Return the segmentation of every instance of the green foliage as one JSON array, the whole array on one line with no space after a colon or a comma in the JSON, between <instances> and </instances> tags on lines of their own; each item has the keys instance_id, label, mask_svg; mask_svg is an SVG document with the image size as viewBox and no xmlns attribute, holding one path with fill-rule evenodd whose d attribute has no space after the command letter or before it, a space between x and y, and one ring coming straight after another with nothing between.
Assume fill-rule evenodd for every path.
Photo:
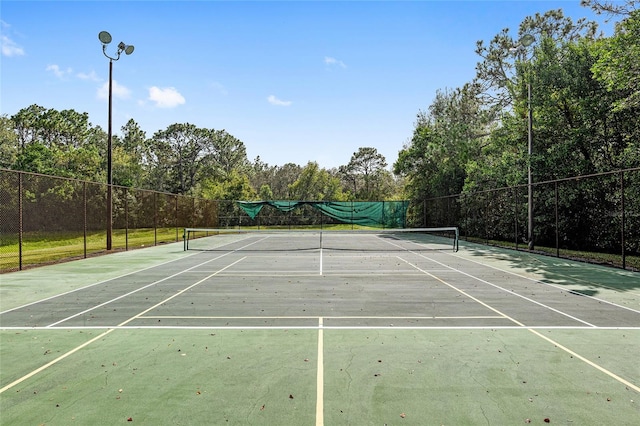
<instances>
[{"instance_id":1,"label":"green foliage","mask_svg":"<svg viewBox=\"0 0 640 426\"><path fill-rule=\"evenodd\" d=\"M227 177L222 180L206 180L202 185L200 192L204 198L216 200L252 200L256 199L256 193L251 185L247 176L242 174L236 170L232 170Z\"/></svg>"},{"instance_id":2,"label":"green foliage","mask_svg":"<svg viewBox=\"0 0 640 426\"><path fill-rule=\"evenodd\" d=\"M269 185L267 184L263 184L260 188L258 195L260 200L273 200L274 198L273 193Z\"/></svg>"},{"instance_id":3,"label":"green foliage","mask_svg":"<svg viewBox=\"0 0 640 426\"><path fill-rule=\"evenodd\" d=\"M22 171L35 172L53 175L66 172L57 169L54 158L55 156L55 151L38 142L34 142L29 144L17 155L15 165L14 167Z\"/></svg>"},{"instance_id":4,"label":"green foliage","mask_svg":"<svg viewBox=\"0 0 640 426\"><path fill-rule=\"evenodd\" d=\"M314 162L310 162L302 170L298 178L289 188L289 192L290 200L310 201L347 201L347 196L343 191L340 181L337 177L333 176L326 170L319 167L318 163Z\"/></svg>"},{"instance_id":5,"label":"green foliage","mask_svg":"<svg viewBox=\"0 0 640 426\"><path fill-rule=\"evenodd\" d=\"M15 162L18 151L17 136L14 130L15 126L13 122L5 113L0 116L0 168L10 168Z\"/></svg>"},{"instance_id":6,"label":"green foliage","mask_svg":"<svg viewBox=\"0 0 640 426\"><path fill-rule=\"evenodd\" d=\"M377 149L372 147L361 147L358 151L353 154L348 165L339 167L339 172L347 184L348 189L353 190L352 194L354 199L367 201L380 200L386 199L390 195L389 174L386 169L387 165L385 157L378 153Z\"/></svg>"},{"instance_id":7,"label":"green foliage","mask_svg":"<svg viewBox=\"0 0 640 426\"><path fill-rule=\"evenodd\" d=\"M616 110L631 108L640 109L640 9L629 13L627 17L617 24L614 36L600 41L595 47L594 51L597 57L597 62L593 65L592 69L597 79L603 82L608 90L620 92L621 98L614 103Z\"/></svg>"},{"instance_id":8,"label":"green foliage","mask_svg":"<svg viewBox=\"0 0 640 426\"><path fill-rule=\"evenodd\" d=\"M268 186L270 193L270 198L263 198L263 199L286 200L290 200L289 188L298 178L303 170L301 166L291 163L284 164L283 166L271 166L261 161L258 156L254 162L250 171L250 178L253 187L259 189L262 195L262 187ZM265 195L269 196L269 192Z\"/></svg>"},{"instance_id":9,"label":"green foliage","mask_svg":"<svg viewBox=\"0 0 640 426\"><path fill-rule=\"evenodd\" d=\"M399 157L394 166L394 172L407 178L407 192L416 199L460 192L466 175L465 167L468 161L477 157L481 146L490 134L491 120L491 113L485 110L480 100L480 87L474 84L469 84L460 89L452 91L438 92L427 113L419 112L411 142L399 153Z\"/></svg>"}]
</instances>

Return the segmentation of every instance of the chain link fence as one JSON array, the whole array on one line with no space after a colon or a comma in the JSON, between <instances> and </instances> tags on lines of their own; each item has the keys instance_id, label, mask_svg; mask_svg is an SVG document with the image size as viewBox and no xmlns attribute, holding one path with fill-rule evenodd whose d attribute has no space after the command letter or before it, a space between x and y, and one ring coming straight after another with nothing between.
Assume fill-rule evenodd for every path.
<instances>
[{"instance_id":1,"label":"chain link fence","mask_svg":"<svg viewBox=\"0 0 640 426\"><path fill-rule=\"evenodd\" d=\"M636 271L640 271L640 167L619 171L534 183L531 187L533 198L532 212L534 251L559 257L605 264ZM416 203L410 214L414 222L420 222L427 227L458 225L462 239L486 244L527 250L529 237L528 184L426 199L419 208Z\"/></svg>"},{"instance_id":2,"label":"chain link fence","mask_svg":"<svg viewBox=\"0 0 640 426\"><path fill-rule=\"evenodd\" d=\"M85 257L106 252L107 206L107 185L71 179L0 169L0 272L7 272L44 264ZM640 168L537 183L533 184L533 230L535 251L561 257L603 263L630 270L640 270ZM285 212L266 208L253 220L232 201L209 200L153 191L113 186L112 250L118 251L181 241L184 227L214 228L259 227L295 228L339 225L337 221L308 206ZM407 217L407 227L428 227L459 226L462 240L526 250L528 241L528 185L520 185L414 201L410 202Z\"/></svg>"},{"instance_id":3,"label":"chain link fence","mask_svg":"<svg viewBox=\"0 0 640 426\"><path fill-rule=\"evenodd\" d=\"M108 186L104 184L17 171L0 169L0 272L16 271L35 266L81 258L108 252L107 247L108 224L107 195ZM268 208L252 220L233 200L210 200L154 191L112 186L111 251L119 251L181 241L184 228L204 228L267 227L294 228L339 225L338 221L322 214L308 205L289 212Z\"/></svg>"},{"instance_id":4,"label":"chain link fence","mask_svg":"<svg viewBox=\"0 0 640 426\"><path fill-rule=\"evenodd\" d=\"M19 270L39 265L95 255L106 251L107 207L107 185L77 180L2 169L0 173L0 272ZM183 227L218 227L219 202L165 193L113 186L112 250L126 250L182 240Z\"/></svg>"}]
</instances>

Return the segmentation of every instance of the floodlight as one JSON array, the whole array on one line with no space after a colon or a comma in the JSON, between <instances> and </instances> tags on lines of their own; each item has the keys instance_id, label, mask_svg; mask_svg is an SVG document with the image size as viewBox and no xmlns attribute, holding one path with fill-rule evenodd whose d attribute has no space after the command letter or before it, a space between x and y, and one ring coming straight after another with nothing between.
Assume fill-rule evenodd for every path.
<instances>
[{"instance_id":1,"label":"floodlight","mask_svg":"<svg viewBox=\"0 0 640 426\"><path fill-rule=\"evenodd\" d=\"M112 186L113 186L112 171L112 92L113 80L112 76L113 62L118 61L122 52L128 55L132 54L134 50L134 46L125 44L122 42L118 43L116 52L114 56L109 56L106 51L108 44L112 42L112 37L108 31L101 31L98 36L99 39L102 44L103 55L109 59L109 76L108 115L107 151L107 219L106 242L106 250L112 251L113 209Z\"/></svg>"},{"instance_id":2,"label":"floodlight","mask_svg":"<svg viewBox=\"0 0 640 426\"><path fill-rule=\"evenodd\" d=\"M105 31L101 31L99 34L99 39L104 45L109 44L112 40L112 38L109 32Z\"/></svg>"}]
</instances>

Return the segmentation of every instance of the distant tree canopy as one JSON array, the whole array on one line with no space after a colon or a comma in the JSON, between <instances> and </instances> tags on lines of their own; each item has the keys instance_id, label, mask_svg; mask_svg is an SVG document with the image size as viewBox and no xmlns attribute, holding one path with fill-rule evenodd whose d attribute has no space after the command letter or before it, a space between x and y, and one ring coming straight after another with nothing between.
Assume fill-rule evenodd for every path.
<instances>
[{"instance_id":1,"label":"distant tree canopy","mask_svg":"<svg viewBox=\"0 0 640 426\"><path fill-rule=\"evenodd\" d=\"M309 162L305 167L294 164L271 166L261 161L259 157L253 162L248 160L244 143L224 130L204 129L189 123L175 123L149 137L132 118L121 129L121 134L112 137L112 161L113 183L120 186L133 187L219 199L269 199L296 200L300 199L341 201L355 198L348 188L344 188L339 171L323 169L315 162ZM89 123L87 114L80 114L72 110L58 111L33 104L10 117L0 116L0 167L101 182L106 182L107 135L102 129ZM381 170L387 162L375 149L366 148L374 153L371 165L362 163L354 171L354 176L363 180L371 191L357 195L384 200L398 197L398 188L390 183L393 179L388 171Z\"/></svg>"},{"instance_id":2,"label":"distant tree canopy","mask_svg":"<svg viewBox=\"0 0 640 426\"><path fill-rule=\"evenodd\" d=\"M364 146L355 151L347 164L327 170L311 159L306 165L288 164L277 166L264 163L259 157L249 162L244 143L224 130L206 129L187 123L175 123L149 137L133 119L126 123L112 142L114 184L222 199L321 200L360 200L419 199L524 183L528 164L532 167L534 182L640 166L640 13L637 1L613 2L583 0L583 5L618 20L611 38L600 35L596 23L581 19L575 21L563 15L562 10L552 10L524 18L516 32L503 28L489 42L477 41L476 78L460 87L439 89L428 107L417 112L413 131L388 170L387 159L374 147ZM0 167L102 182L106 181L107 135L101 128L90 123L88 114L31 105L10 116L0 116ZM533 156L527 155L528 111L532 116ZM535 42L525 47L519 42L526 33L534 36Z\"/></svg>"}]
</instances>

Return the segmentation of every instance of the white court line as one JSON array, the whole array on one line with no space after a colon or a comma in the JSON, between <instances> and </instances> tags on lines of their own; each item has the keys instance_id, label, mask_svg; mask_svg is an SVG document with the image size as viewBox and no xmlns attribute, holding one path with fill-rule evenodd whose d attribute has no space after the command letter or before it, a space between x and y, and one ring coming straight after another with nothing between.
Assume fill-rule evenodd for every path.
<instances>
[{"instance_id":1,"label":"white court line","mask_svg":"<svg viewBox=\"0 0 640 426\"><path fill-rule=\"evenodd\" d=\"M48 327L54 327L61 323L92 311L96 309L128 296L167 280L173 278L186 272L189 272L198 267L220 259L230 254L235 253L240 250L261 241L260 240L246 245L238 249L224 253L214 258L193 266L169 276L146 285L137 289L114 298L68 317L56 322L48 325ZM216 271L213 275L217 274L221 271Z\"/></svg>"},{"instance_id":2,"label":"white court line","mask_svg":"<svg viewBox=\"0 0 640 426\"><path fill-rule=\"evenodd\" d=\"M611 377L639 393L640 393L640 387L618 376L612 372L597 364L582 356L577 353L535 330L528 330L543 339L553 344L557 347L561 349L607 375Z\"/></svg>"},{"instance_id":3,"label":"white court line","mask_svg":"<svg viewBox=\"0 0 640 426\"><path fill-rule=\"evenodd\" d=\"M323 317L318 317L318 339L317 360L317 364L316 405L316 426L322 426L324 422L323 414L324 410L323 406L324 400L324 360L323 356L324 352Z\"/></svg>"},{"instance_id":4,"label":"white court line","mask_svg":"<svg viewBox=\"0 0 640 426\"><path fill-rule=\"evenodd\" d=\"M550 326L546 325L538 326L533 325L524 327L518 325L508 326L398 326L391 325L383 326L342 326L338 325L332 326L323 325L322 330L411 330L484 330L494 331L499 330L555 330L596 331L608 330L613 331L640 331L640 327L618 327L610 326L598 327L576 326ZM150 325L99 326L63 326L52 329L44 326L36 327L0 327L1 331L26 330L34 331L69 330L103 330L107 328L111 330L121 329L126 330L239 330L318 330L318 325L300 326L275 326L271 325L259 326L232 326L228 325L214 326L174 326L170 325L164 326ZM326 320L334 317L322 317Z\"/></svg>"},{"instance_id":5,"label":"white court line","mask_svg":"<svg viewBox=\"0 0 640 426\"><path fill-rule=\"evenodd\" d=\"M0 394L7 390L37 374L42 371L51 366L64 359L76 352L82 349L92 343L102 338L110 333L116 329L109 329L103 333L84 343L67 352L46 364L36 369L24 376L6 385L0 389Z\"/></svg>"},{"instance_id":6,"label":"white court line","mask_svg":"<svg viewBox=\"0 0 640 426\"><path fill-rule=\"evenodd\" d=\"M503 319L506 317L497 315L495 316L329 316L331 317L324 316L325 319L499 319ZM156 319L191 319L195 318L200 319L317 319L319 316L235 316L231 317L225 316L144 316L139 318Z\"/></svg>"},{"instance_id":7,"label":"white court line","mask_svg":"<svg viewBox=\"0 0 640 426\"><path fill-rule=\"evenodd\" d=\"M67 352L57 358L46 364L10 383L0 389L0 394L5 391L17 385L69 356L92 343L102 338L112 332L116 329L121 328L138 317L140 315L142 315L185 292L208 279L217 274L218 273L213 273L173 295L159 303L128 319L114 328L110 328L103 333ZM246 258L245 256L219 270L222 271L233 266ZM52 329L47 326L48 331Z\"/></svg>"},{"instance_id":8,"label":"white court line","mask_svg":"<svg viewBox=\"0 0 640 426\"><path fill-rule=\"evenodd\" d=\"M5 313L24 308L36 304L47 301L69 294L93 287L102 284L112 281L137 273L160 266L162 266L174 262L180 261L188 257L194 256L201 253L193 253L180 258L171 260L137 270L91 284L75 289L64 292L23 305L0 312L0 315Z\"/></svg>"},{"instance_id":9,"label":"white court line","mask_svg":"<svg viewBox=\"0 0 640 426\"><path fill-rule=\"evenodd\" d=\"M520 294L475 276L455 268L451 267L433 259L417 253L413 253L427 260L434 262L451 270L498 289L502 291L513 295L523 299L529 302L540 306L581 323L595 328L595 325L552 307ZM398 258L415 267L420 269L406 260L399 257ZM427 273L428 274L437 279L434 275Z\"/></svg>"},{"instance_id":10,"label":"white court line","mask_svg":"<svg viewBox=\"0 0 640 426\"><path fill-rule=\"evenodd\" d=\"M426 271L402 258L398 257L401 260L412 266L416 269L420 271L447 286L460 293L490 310L520 326L524 327L524 324L494 308L484 302L460 289L440 278Z\"/></svg>"},{"instance_id":11,"label":"white court line","mask_svg":"<svg viewBox=\"0 0 640 426\"><path fill-rule=\"evenodd\" d=\"M243 278L250 277L268 277L272 278L293 277L315 277L319 276L317 272L302 273L297 273L289 271L289 273L286 271L279 272L269 271L262 271L252 270L250 271L243 271L221 274L225 277L239 277ZM211 271L197 271L202 273L213 272Z\"/></svg>"},{"instance_id":12,"label":"white court line","mask_svg":"<svg viewBox=\"0 0 640 426\"><path fill-rule=\"evenodd\" d=\"M640 393L640 387L632 383L594 362L580 355L550 338L542 334L530 327L526 326L510 316L505 315L510 320L526 329L530 332L538 336L551 343L556 347L566 352L589 365L628 387ZM496 312L503 315L501 312L491 307L487 304L467 294L463 291L435 276L425 271L426 274L432 277L467 296ZM451 267L449 268L453 270L470 277L477 279L482 282L501 288L498 286ZM448 266L439 262L417 253L414 253L425 259L430 260L444 266ZM586 324L589 324L584 321L580 321ZM416 268L421 269L416 266Z\"/></svg>"},{"instance_id":13,"label":"white court line","mask_svg":"<svg viewBox=\"0 0 640 426\"><path fill-rule=\"evenodd\" d=\"M228 268L229 268L246 259L246 256L245 256L226 266L218 271L213 273L191 285L185 288L156 304L150 307L136 315L132 317L118 325L119 326L125 325L134 320L139 318L148 312L162 305L185 292L206 281L221 272Z\"/></svg>"},{"instance_id":14,"label":"white court line","mask_svg":"<svg viewBox=\"0 0 640 426\"><path fill-rule=\"evenodd\" d=\"M173 278L184 273L200 266L211 262L220 259L228 254L224 254L222 255L199 264L156 281L109 300L82 311L63 319L48 325L47 327L54 327L59 324L67 321L74 318L92 311L96 309L109 304L113 302L131 295L150 287L158 284L162 282Z\"/></svg>"},{"instance_id":15,"label":"white court line","mask_svg":"<svg viewBox=\"0 0 640 426\"><path fill-rule=\"evenodd\" d=\"M222 274L226 277L241 277L254 276L274 278L285 277L317 277L319 272L308 273L304 273L288 271L272 271L248 270L246 271L242 271ZM332 272L323 271L320 275L329 276L367 277L376 276L386 276L393 275L398 277L423 276L423 274L414 272L408 273L398 273L398 271L390 270L382 270L376 269L375 272L363 270L351 270L347 272L334 271ZM440 270L439 272L444 272L444 270Z\"/></svg>"},{"instance_id":16,"label":"white court line","mask_svg":"<svg viewBox=\"0 0 640 426\"><path fill-rule=\"evenodd\" d=\"M464 260L512 275L531 281L535 283L548 286L570 293L575 290L569 289L556 284L542 281L538 279L529 277L518 273L477 261L473 259L468 259L458 254L452 253L448 253L448 254ZM585 294L581 294L581 296L585 297L623 309L638 313L640 313L640 310L635 309L609 301ZM559 275L571 279L585 282L592 285L594 284L588 281L562 274L558 274ZM604 285L601 287L613 290L618 290ZM636 294L638 293L630 292L630 294Z\"/></svg>"}]
</instances>

